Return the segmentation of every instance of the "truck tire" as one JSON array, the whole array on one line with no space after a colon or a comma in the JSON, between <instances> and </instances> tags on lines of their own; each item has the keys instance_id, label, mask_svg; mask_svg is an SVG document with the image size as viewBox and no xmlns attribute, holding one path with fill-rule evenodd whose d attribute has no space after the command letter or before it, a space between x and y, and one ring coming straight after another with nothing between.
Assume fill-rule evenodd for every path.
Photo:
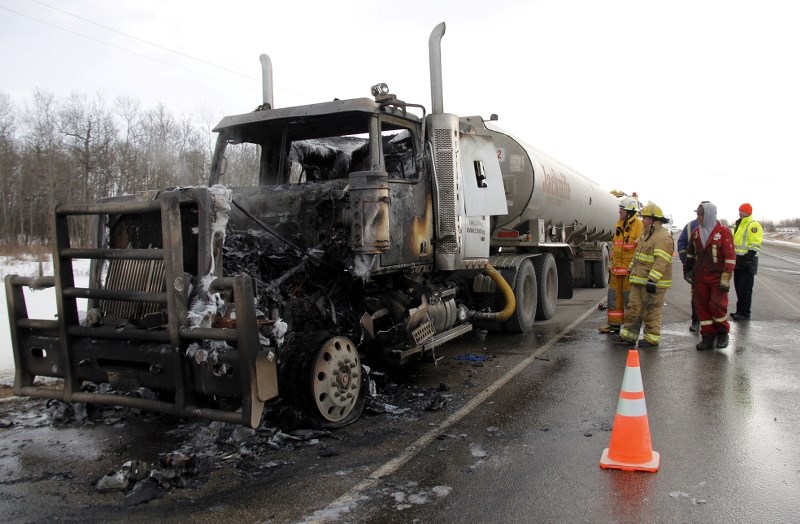
<instances>
[{"instance_id":1,"label":"truck tire","mask_svg":"<svg viewBox=\"0 0 800 524\"><path fill-rule=\"evenodd\" d=\"M537 304L538 298L536 273L530 259L526 259L519 267L516 276L513 289L516 302L516 307L512 316L503 323L504 330L511 333L526 333L532 328L537 312Z\"/></svg>"},{"instance_id":2,"label":"truck tire","mask_svg":"<svg viewBox=\"0 0 800 524\"><path fill-rule=\"evenodd\" d=\"M361 415L366 401L368 376L364 372L356 345L346 337L335 336L324 341L313 354L301 376L307 377L300 386L302 392L304 413L308 424L316 428L329 429L341 428L356 421Z\"/></svg>"},{"instance_id":3,"label":"truck tire","mask_svg":"<svg viewBox=\"0 0 800 524\"><path fill-rule=\"evenodd\" d=\"M537 289L537 305L535 318L538 320L549 320L554 314L556 309L558 296L558 274L555 259L551 253L545 253L534 258L533 263L536 271Z\"/></svg>"}]
</instances>

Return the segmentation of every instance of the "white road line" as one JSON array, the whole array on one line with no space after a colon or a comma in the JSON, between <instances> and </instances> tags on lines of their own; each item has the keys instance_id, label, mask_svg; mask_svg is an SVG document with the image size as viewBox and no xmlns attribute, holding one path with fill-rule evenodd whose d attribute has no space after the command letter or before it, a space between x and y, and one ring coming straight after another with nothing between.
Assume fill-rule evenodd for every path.
<instances>
[{"instance_id":1,"label":"white road line","mask_svg":"<svg viewBox=\"0 0 800 524\"><path fill-rule=\"evenodd\" d=\"M597 303L581 316L514 367L458 410L406 448L398 456L379 467L365 479L353 487L347 492L329 504L322 512L331 511L355 502L360 498L361 493L377 485L382 478L395 472L419 453L424 447L432 442L447 429L473 411L533 362L538 357L550 349L553 345L583 322L588 316L597 311ZM307 523L321 523L325 520L317 520L313 517L306 517L300 522Z\"/></svg>"}]
</instances>

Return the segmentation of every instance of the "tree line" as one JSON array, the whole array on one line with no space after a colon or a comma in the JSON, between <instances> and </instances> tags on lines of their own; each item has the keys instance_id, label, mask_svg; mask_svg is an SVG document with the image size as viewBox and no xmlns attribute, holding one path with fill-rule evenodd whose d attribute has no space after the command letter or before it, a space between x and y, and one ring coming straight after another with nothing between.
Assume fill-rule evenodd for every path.
<instances>
[{"instance_id":1,"label":"tree line","mask_svg":"<svg viewBox=\"0 0 800 524\"><path fill-rule=\"evenodd\" d=\"M134 193L141 190L180 186L202 185L206 181L214 145L214 137L211 129L217 119L207 112L178 117L162 105L144 110L136 99L119 97L110 103L98 94L91 98L83 94L74 94L60 99L43 90L35 90L30 103L22 107L15 106L7 93L0 92L0 245L27 246L47 244L51 236L52 211L57 203L88 203L103 197ZM71 237L85 243L89 234L89 219L70 221ZM766 231L800 227L800 218L778 221L761 221Z\"/></svg>"},{"instance_id":2,"label":"tree line","mask_svg":"<svg viewBox=\"0 0 800 524\"><path fill-rule=\"evenodd\" d=\"M203 185L207 179L214 142L211 129L217 120L208 112L187 116L175 115L162 105L145 110L136 99L121 96L110 103L99 95L92 97L76 93L61 99L43 90L35 90L30 103L20 107L15 105L8 94L0 92L0 244L28 246L48 243L51 236L52 211L57 203L91 203L99 198L173 186ZM70 221L71 236L85 243L89 233L89 220Z\"/></svg>"}]
</instances>

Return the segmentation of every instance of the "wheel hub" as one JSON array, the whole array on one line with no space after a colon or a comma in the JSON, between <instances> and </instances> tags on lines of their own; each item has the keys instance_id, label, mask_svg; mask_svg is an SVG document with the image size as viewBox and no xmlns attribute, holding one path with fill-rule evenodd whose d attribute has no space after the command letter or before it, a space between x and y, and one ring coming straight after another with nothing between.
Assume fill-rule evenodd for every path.
<instances>
[{"instance_id":1,"label":"wheel hub","mask_svg":"<svg viewBox=\"0 0 800 524\"><path fill-rule=\"evenodd\" d=\"M313 394L315 404L321 416L332 422L342 420L350 414L356 404L360 393L361 383L361 371L360 358L354 344L348 339L344 337L334 337L325 342L320 348L315 356L313 368Z\"/></svg>"}]
</instances>

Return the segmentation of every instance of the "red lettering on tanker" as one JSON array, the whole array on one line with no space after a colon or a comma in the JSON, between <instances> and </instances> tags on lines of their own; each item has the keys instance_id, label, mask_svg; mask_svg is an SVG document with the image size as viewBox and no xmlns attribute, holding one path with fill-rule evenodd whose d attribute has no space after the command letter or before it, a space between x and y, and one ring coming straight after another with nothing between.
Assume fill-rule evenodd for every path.
<instances>
[{"instance_id":1,"label":"red lettering on tanker","mask_svg":"<svg viewBox=\"0 0 800 524\"><path fill-rule=\"evenodd\" d=\"M543 190L548 194L569 200L571 193L571 188L564 175L560 173L556 175L556 174L552 172L548 173L546 171L543 183Z\"/></svg>"}]
</instances>

